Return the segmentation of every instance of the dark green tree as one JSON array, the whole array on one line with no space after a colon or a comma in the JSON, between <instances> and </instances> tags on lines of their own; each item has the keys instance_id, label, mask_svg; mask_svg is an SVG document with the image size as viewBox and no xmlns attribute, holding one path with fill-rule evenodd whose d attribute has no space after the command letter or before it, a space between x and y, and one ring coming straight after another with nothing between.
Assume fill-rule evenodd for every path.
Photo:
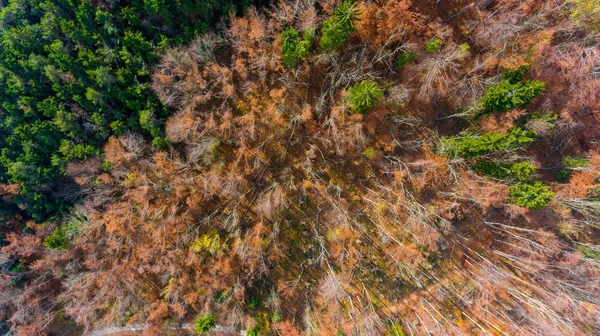
<instances>
[{"instance_id":1,"label":"dark green tree","mask_svg":"<svg viewBox=\"0 0 600 336\"><path fill-rule=\"evenodd\" d=\"M336 7L332 16L323 23L321 40L320 41L320 47L326 50L335 50L340 48L350 37L356 30L354 22L360 14L357 4L352 0L345 0Z\"/></svg>"},{"instance_id":2,"label":"dark green tree","mask_svg":"<svg viewBox=\"0 0 600 336\"><path fill-rule=\"evenodd\" d=\"M527 104L542 93L545 89L545 85L542 81L532 80L522 81L529 66L525 65L514 71L506 71L503 75L501 83L488 89L481 101L485 113L498 112L506 111Z\"/></svg>"}]
</instances>

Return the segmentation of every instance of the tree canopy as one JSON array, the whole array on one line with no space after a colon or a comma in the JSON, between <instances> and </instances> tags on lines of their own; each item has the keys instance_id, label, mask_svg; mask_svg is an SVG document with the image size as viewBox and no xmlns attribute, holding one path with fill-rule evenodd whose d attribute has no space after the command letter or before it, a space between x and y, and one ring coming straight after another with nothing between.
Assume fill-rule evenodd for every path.
<instances>
[{"instance_id":1,"label":"tree canopy","mask_svg":"<svg viewBox=\"0 0 600 336\"><path fill-rule=\"evenodd\" d=\"M1 40L0 59L0 183L20 184L21 188L17 203L23 205L35 220L43 220L59 213L68 207L66 200L55 197L57 190L69 184L63 178L67 164L73 160L82 160L99 154L101 145L112 135L118 135L128 130L140 132L153 139L153 144L160 147L166 144L162 129L164 120L168 112L150 88L150 74L159 52L169 45L180 44L203 32L224 14L244 8L253 1L186 0L176 1L149 0L92 2L81 0L9 0L0 11Z\"/></svg>"}]
</instances>

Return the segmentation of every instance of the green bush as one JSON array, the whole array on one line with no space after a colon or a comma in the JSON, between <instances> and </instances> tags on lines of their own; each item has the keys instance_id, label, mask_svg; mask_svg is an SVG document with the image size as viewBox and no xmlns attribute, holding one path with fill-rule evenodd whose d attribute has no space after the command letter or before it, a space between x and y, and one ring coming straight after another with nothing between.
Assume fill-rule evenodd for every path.
<instances>
[{"instance_id":1,"label":"green bush","mask_svg":"<svg viewBox=\"0 0 600 336\"><path fill-rule=\"evenodd\" d=\"M581 250L585 257L585 258L597 260L600 260L600 250L594 249L593 249L590 247L586 246L582 246L580 250Z\"/></svg>"},{"instance_id":2,"label":"green bush","mask_svg":"<svg viewBox=\"0 0 600 336\"><path fill-rule=\"evenodd\" d=\"M159 136L157 136L152 139L152 145L158 149L164 149L168 147L169 146L169 142L167 137Z\"/></svg>"},{"instance_id":3,"label":"green bush","mask_svg":"<svg viewBox=\"0 0 600 336\"><path fill-rule=\"evenodd\" d=\"M528 209L538 210L550 204L551 200L555 195L551 188L540 181L530 181L532 182L520 183L510 186L509 202Z\"/></svg>"},{"instance_id":4,"label":"green bush","mask_svg":"<svg viewBox=\"0 0 600 336\"><path fill-rule=\"evenodd\" d=\"M302 40L299 39L299 34L295 29L290 27L282 32L282 54L283 64L290 67L296 66L299 61L308 57L310 49L314 40L315 34L313 29L310 29L304 32Z\"/></svg>"},{"instance_id":5,"label":"green bush","mask_svg":"<svg viewBox=\"0 0 600 336\"><path fill-rule=\"evenodd\" d=\"M529 130L525 130L515 126L509 133L504 134L500 134L492 132L485 133L481 135L476 135L460 137L442 137L439 149L440 154L449 157L458 157L471 158L497 152L516 149L531 144L535 139L535 133Z\"/></svg>"},{"instance_id":6,"label":"green bush","mask_svg":"<svg viewBox=\"0 0 600 336\"><path fill-rule=\"evenodd\" d=\"M570 19L574 22L579 26L584 27L591 30L596 30L600 28L600 0L567 0L565 4L569 5L570 13Z\"/></svg>"},{"instance_id":7,"label":"green bush","mask_svg":"<svg viewBox=\"0 0 600 336\"><path fill-rule=\"evenodd\" d=\"M566 167L573 168L586 167L589 163L589 159L583 158L585 157L572 156L568 156L563 158L563 163Z\"/></svg>"},{"instance_id":8,"label":"green bush","mask_svg":"<svg viewBox=\"0 0 600 336\"><path fill-rule=\"evenodd\" d=\"M497 163L493 161L482 160L477 162L471 167L475 172L495 178L500 179L507 179L510 175L509 167L505 164Z\"/></svg>"},{"instance_id":9,"label":"green bush","mask_svg":"<svg viewBox=\"0 0 600 336\"><path fill-rule=\"evenodd\" d=\"M87 224L86 219L76 215L72 215L71 217L59 226L55 228L51 234L44 240L44 246L51 249L64 250L68 248L71 244L80 234L84 228Z\"/></svg>"},{"instance_id":10,"label":"green bush","mask_svg":"<svg viewBox=\"0 0 600 336\"><path fill-rule=\"evenodd\" d=\"M44 242L44 246L51 249L60 250L64 250L68 248L69 241L64 232L61 225L53 230L52 234L47 237Z\"/></svg>"},{"instance_id":11,"label":"green bush","mask_svg":"<svg viewBox=\"0 0 600 336\"><path fill-rule=\"evenodd\" d=\"M391 322L393 323L388 323L388 326L385 333L385 336L404 336L403 328L401 324L397 322Z\"/></svg>"},{"instance_id":12,"label":"green bush","mask_svg":"<svg viewBox=\"0 0 600 336\"><path fill-rule=\"evenodd\" d=\"M212 233L210 234L206 234L197 239L192 246L192 251L198 253L207 252L213 255L217 254L220 251L226 248L226 243L222 242L219 233Z\"/></svg>"},{"instance_id":13,"label":"green bush","mask_svg":"<svg viewBox=\"0 0 600 336\"><path fill-rule=\"evenodd\" d=\"M536 169L534 165L528 162L523 162L507 164L484 160L478 162L472 167L476 172L500 179L506 179L513 178L520 181L525 181L531 178L531 176L535 173Z\"/></svg>"},{"instance_id":14,"label":"green bush","mask_svg":"<svg viewBox=\"0 0 600 336\"><path fill-rule=\"evenodd\" d=\"M11 278L10 282L12 286L15 286L20 287L26 284L27 282L27 278L25 273L27 272L27 265L26 265L21 262L19 262L8 270L11 274Z\"/></svg>"},{"instance_id":15,"label":"green bush","mask_svg":"<svg viewBox=\"0 0 600 336\"><path fill-rule=\"evenodd\" d=\"M261 303L259 298L252 296L248 297L247 306L249 309L256 310L259 308L260 308Z\"/></svg>"},{"instance_id":16,"label":"green bush","mask_svg":"<svg viewBox=\"0 0 600 336\"><path fill-rule=\"evenodd\" d=\"M407 50L399 55L397 61L397 68L399 69L403 67L407 64L413 62L417 59L417 55L415 51L413 50Z\"/></svg>"},{"instance_id":17,"label":"green bush","mask_svg":"<svg viewBox=\"0 0 600 336\"><path fill-rule=\"evenodd\" d=\"M11 268L10 268L9 272L13 273L18 274L24 273L27 269L27 266L24 264L20 262L14 266Z\"/></svg>"},{"instance_id":18,"label":"green bush","mask_svg":"<svg viewBox=\"0 0 600 336\"><path fill-rule=\"evenodd\" d=\"M438 52L439 52L442 47L443 43L441 39L436 38L427 42L424 47L424 51L429 54L434 54Z\"/></svg>"},{"instance_id":19,"label":"green bush","mask_svg":"<svg viewBox=\"0 0 600 336\"><path fill-rule=\"evenodd\" d=\"M554 170L554 174L558 181L558 182L563 183L568 183L572 173L570 169L562 168L558 168Z\"/></svg>"},{"instance_id":20,"label":"green bush","mask_svg":"<svg viewBox=\"0 0 600 336\"><path fill-rule=\"evenodd\" d=\"M585 158L581 157L573 156L569 156L563 158L562 162L565 167L559 168L554 169L553 172L555 176L560 183L568 183L569 180L572 174L572 169L575 168L583 167L589 164L589 160Z\"/></svg>"},{"instance_id":21,"label":"green bush","mask_svg":"<svg viewBox=\"0 0 600 336\"><path fill-rule=\"evenodd\" d=\"M532 164L528 162L518 162L520 163L515 163L510 166L509 171L510 169L510 174L514 176L517 180L523 181L528 180L536 171L536 167Z\"/></svg>"},{"instance_id":22,"label":"green bush","mask_svg":"<svg viewBox=\"0 0 600 336\"><path fill-rule=\"evenodd\" d=\"M378 85L378 84L372 81L364 81L359 83L358 83L349 88L348 93L348 100L351 106L353 111L359 113L366 113L376 105L378 99L382 97L383 93L382 89Z\"/></svg>"},{"instance_id":23,"label":"green bush","mask_svg":"<svg viewBox=\"0 0 600 336\"><path fill-rule=\"evenodd\" d=\"M202 314L198 316L195 322L194 326L194 330L197 334L202 335L203 335L210 330L215 327L215 319L213 314L211 313L205 313L207 314Z\"/></svg>"},{"instance_id":24,"label":"green bush","mask_svg":"<svg viewBox=\"0 0 600 336\"><path fill-rule=\"evenodd\" d=\"M372 147L367 147L363 152L364 157L369 160L374 160L378 157L378 153L376 149Z\"/></svg>"},{"instance_id":25,"label":"green bush","mask_svg":"<svg viewBox=\"0 0 600 336\"><path fill-rule=\"evenodd\" d=\"M246 332L246 336L258 336L260 334L260 330L259 326L256 326Z\"/></svg>"},{"instance_id":26,"label":"green bush","mask_svg":"<svg viewBox=\"0 0 600 336\"><path fill-rule=\"evenodd\" d=\"M320 47L326 50L335 50L340 48L342 44L344 44L356 30L354 23L354 20L361 14L355 2L351 0L345 0L335 8L333 15L323 23L322 34L320 42Z\"/></svg>"},{"instance_id":27,"label":"green bush","mask_svg":"<svg viewBox=\"0 0 600 336\"><path fill-rule=\"evenodd\" d=\"M471 47L468 42L464 42L466 43L462 43L459 47L459 52L462 57L466 57L470 55L471 53Z\"/></svg>"},{"instance_id":28,"label":"green bush","mask_svg":"<svg viewBox=\"0 0 600 336\"><path fill-rule=\"evenodd\" d=\"M528 70L530 69L531 65L529 64L525 64L520 66L516 69L514 70L507 69L503 72L502 76L502 80L505 80L511 83L517 83L523 80Z\"/></svg>"},{"instance_id":29,"label":"green bush","mask_svg":"<svg viewBox=\"0 0 600 336\"><path fill-rule=\"evenodd\" d=\"M501 83L488 89L485 95L481 100L482 105L485 113L498 112L506 111L527 104L542 93L545 89L545 83L535 80L521 81L529 67L527 64L514 71L505 71Z\"/></svg>"}]
</instances>

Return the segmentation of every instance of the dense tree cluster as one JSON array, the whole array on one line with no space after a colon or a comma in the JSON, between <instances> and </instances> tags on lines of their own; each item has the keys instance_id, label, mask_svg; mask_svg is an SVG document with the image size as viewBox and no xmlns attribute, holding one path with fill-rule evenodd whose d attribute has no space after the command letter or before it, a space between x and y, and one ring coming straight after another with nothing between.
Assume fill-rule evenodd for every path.
<instances>
[{"instance_id":1,"label":"dense tree cluster","mask_svg":"<svg viewBox=\"0 0 600 336\"><path fill-rule=\"evenodd\" d=\"M209 0L161 1L154 0L134 1L100 1L96 3L79 0L11 0L1 5L0 13L1 40L0 57L0 183L18 184L22 187L16 202L25 206L30 215L38 221L60 213L69 206L69 200L55 196L61 193L60 189L72 187L72 183L63 178L68 162L75 160L84 160L100 154L100 148L109 136L121 134L126 130L141 132L153 139L153 144L159 147L167 144L161 127L168 112L149 87L149 78L158 53L170 44L184 42L204 31L223 14L247 6L249 2L234 3Z\"/></svg>"}]
</instances>

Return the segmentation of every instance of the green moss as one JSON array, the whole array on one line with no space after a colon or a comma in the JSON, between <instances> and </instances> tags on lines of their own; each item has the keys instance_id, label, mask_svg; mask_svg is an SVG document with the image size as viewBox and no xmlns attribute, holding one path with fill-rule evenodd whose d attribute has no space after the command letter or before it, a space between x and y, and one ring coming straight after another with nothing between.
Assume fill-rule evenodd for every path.
<instances>
[{"instance_id":1,"label":"green moss","mask_svg":"<svg viewBox=\"0 0 600 336\"><path fill-rule=\"evenodd\" d=\"M274 311L271 317L271 322L274 323L282 322L283 318L280 314L278 310L277 310L275 311Z\"/></svg>"}]
</instances>

